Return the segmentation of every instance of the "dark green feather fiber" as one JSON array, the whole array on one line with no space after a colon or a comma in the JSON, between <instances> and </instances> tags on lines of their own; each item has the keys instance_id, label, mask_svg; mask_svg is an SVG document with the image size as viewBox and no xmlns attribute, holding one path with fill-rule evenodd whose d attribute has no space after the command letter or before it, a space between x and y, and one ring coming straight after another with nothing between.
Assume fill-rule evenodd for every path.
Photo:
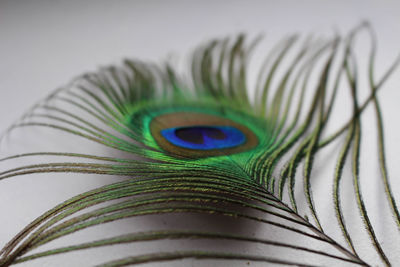
<instances>
[{"instance_id":1,"label":"dark green feather fiber","mask_svg":"<svg viewBox=\"0 0 400 267\"><path fill-rule=\"evenodd\" d=\"M394 218L382 218L382 224L397 224L396 236L400 227L400 217L390 185L385 162L382 115L376 93L398 65L397 59L379 80L374 78L375 40L369 26L364 24L344 38L337 37L327 41L308 38L301 43L296 36L287 37L273 48L263 64L254 90L247 85L249 60L260 39L250 43L242 36L232 39L215 40L196 50L192 61L190 78L176 72L171 65L157 66L127 59L122 67L111 67L80 77L70 85L57 91L36 105L7 131L7 136L19 129L43 128L80 140L82 146L71 147L71 151L36 151L17 154L0 159L2 163L23 159L34 159L38 162L0 171L0 179L43 173L50 175L61 172L106 175L125 178L66 200L34 220L5 245L0 254L0 266L6 266L63 253L122 244L169 240L206 240L242 244L256 244L263 248L255 253L244 249L221 250L198 248L138 253L132 250L128 256L115 257L101 266L119 266L190 258L245 262L255 261L270 264L297 265L370 265L359 251L353 225L346 224L348 214L344 212L341 191L343 179L353 179L353 194L359 210L352 210L363 222L358 231L369 234L370 244L382 265L390 265L394 258L384 248L369 217L361 188L360 168L361 119L367 106L374 106L376 117L381 178L386 192L386 205L390 206ZM222 229L209 231L190 229L157 229L137 231L134 224L124 235L98 237L94 240L59 247L47 246L66 236L107 223L112 224L123 219L164 214L198 214L220 218L225 217L242 227L240 221L249 221L262 226L271 234L270 238L235 232L227 232ZM334 143L338 149L329 156L337 159L336 167L331 173L328 198L334 209L335 226L342 235L332 234L331 225L324 225L313 185L319 178L314 166L321 150ZM364 30L372 35L372 47L369 55L368 98L360 100L358 79L360 75L353 45L357 33ZM351 114L344 124L331 131L331 117L343 104L335 101L343 89L350 95ZM81 153L90 142L103 148L102 153ZM346 162L352 165L352 174L343 172ZM222 140L230 135L233 141L228 147ZM302 256L292 257L286 251L293 251ZM177 143L173 143L164 133L170 134ZM209 148L200 146L210 141ZM180 142L188 147L179 147Z\"/></svg>"}]
</instances>

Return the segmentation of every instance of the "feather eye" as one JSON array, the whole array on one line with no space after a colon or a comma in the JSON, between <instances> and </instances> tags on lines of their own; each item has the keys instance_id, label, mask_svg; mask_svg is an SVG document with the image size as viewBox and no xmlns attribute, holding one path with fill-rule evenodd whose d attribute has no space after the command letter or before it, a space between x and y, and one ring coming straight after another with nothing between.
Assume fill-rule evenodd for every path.
<instances>
[{"instance_id":1,"label":"feather eye","mask_svg":"<svg viewBox=\"0 0 400 267\"><path fill-rule=\"evenodd\" d=\"M247 126L234 121L227 116L226 109L222 116L211 115L208 109L208 113L182 112L184 111L164 114L158 116L152 119L149 126L152 136L160 148L169 153L177 156L191 158L201 158L215 156L228 155L241 152L255 148L259 144L258 137Z\"/></svg>"},{"instance_id":2,"label":"feather eye","mask_svg":"<svg viewBox=\"0 0 400 267\"><path fill-rule=\"evenodd\" d=\"M233 40L215 40L197 50L192 60L192 82L186 82L169 64L163 67L127 60L122 67L112 67L81 77L37 104L19 121L10 127L6 134L37 127L64 134L81 142L70 151L58 150L23 152L1 158L0 163L6 164L19 160L39 160L0 171L0 180L17 176L39 173L52 174L63 172L102 175L127 178L83 193L61 203L40 216L15 235L0 252L0 267L70 252L126 244L183 240L189 241L210 240L218 247L200 246L188 250L185 245L171 251L171 246L159 251L136 249L120 255L114 253L103 266L119 266L187 258L250 261L288 265L336 265L351 264L367 266L379 258L383 264L390 265L395 256L389 255L370 217L360 184L360 150L363 112L370 103L374 103L378 125L378 143L385 194L395 221L393 228L400 225L400 217L388 178L384 157L382 117L376 93L397 66L398 58L379 81L375 81L373 74L375 47L374 38L369 65L369 97L359 100L358 71L353 41L361 29L372 30L365 23L342 40L338 37L323 42L307 39L299 46L297 36L286 38L273 48L261 69L252 99L247 83L248 60L258 40L248 44L242 34ZM101 232L101 236L59 247L45 247L71 235L109 224L116 225L121 220L166 214L211 216L217 220L227 219L235 228L210 226L206 231L197 229L195 224L166 228L145 224L143 230L136 224L111 237ZM322 149L332 144L341 147L333 174L328 177L316 177L314 167ZM354 204L351 217L343 208L344 166L349 157L352 163L353 186L356 204L347 198L347 203ZM345 106L351 107L346 121L332 132L328 132L332 115ZM354 228L370 237L371 246L362 251L357 244L366 240L354 233ZM351 94L349 106L335 101L340 91L346 89ZM244 243L258 245L255 253L243 251ZM89 152L89 144L100 148L98 152ZM251 227L237 226L245 220ZM353 219L357 208L361 219ZM316 190L315 181L323 185ZM389 214L387 227L392 224ZM225 243L241 245L229 247ZM314 75L316 83L309 82Z\"/></svg>"}]
</instances>

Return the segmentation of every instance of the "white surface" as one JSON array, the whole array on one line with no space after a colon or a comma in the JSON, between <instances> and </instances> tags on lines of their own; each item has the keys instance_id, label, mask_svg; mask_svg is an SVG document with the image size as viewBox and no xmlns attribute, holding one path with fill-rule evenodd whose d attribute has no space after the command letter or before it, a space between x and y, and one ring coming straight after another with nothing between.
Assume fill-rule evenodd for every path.
<instances>
[{"instance_id":1,"label":"white surface","mask_svg":"<svg viewBox=\"0 0 400 267\"><path fill-rule=\"evenodd\" d=\"M279 38L294 32L319 34L330 36L336 30L345 33L364 19L369 20L377 31L379 44L378 68L381 72L400 51L399 11L400 5L394 1L220 1L141 1L0 1L0 130L4 130L35 102L48 94L54 89L67 83L74 77L87 71L94 71L100 66L118 63L125 57L161 62L172 54L183 58L199 44L210 38L245 32L252 36L265 32L267 41L276 42ZM60 184L55 181L48 186L53 190L45 197L39 195L49 193L44 190L34 197L25 183L36 183L25 177L19 179L21 187L5 180L0 183L0 211L8 213L8 217L0 220L0 247L20 228L38 215L38 211L31 208L41 204L40 213L57 202L91 187L89 182L85 184L77 178L73 184ZM400 93L398 80L400 76L397 72L393 82L384 89L380 94L386 116L388 160L389 169L392 179L397 178L400 173L398 149L400 148L398 118ZM22 202L14 206L9 203L14 197L26 198L31 205ZM51 199L51 203L42 204L46 198ZM395 193L398 200L400 190L396 189ZM200 262L189 263L200 267ZM106 183L108 178L102 178Z\"/></svg>"}]
</instances>

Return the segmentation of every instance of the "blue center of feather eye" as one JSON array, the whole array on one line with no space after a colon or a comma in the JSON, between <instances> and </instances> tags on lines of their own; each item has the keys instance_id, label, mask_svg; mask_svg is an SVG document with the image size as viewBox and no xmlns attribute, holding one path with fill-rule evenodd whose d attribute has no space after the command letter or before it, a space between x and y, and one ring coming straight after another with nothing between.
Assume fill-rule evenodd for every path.
<instances>
[{"instance_id":1,"label":"blue center of feather eye","mask_svg":"<svg viewBox=\"0 0 400 267\"><path fill-rule=\"evenodd\" d=\"M234 127L228 126L191 126L189 127L177 127L161 130L161 133L164 138L174 145L181 147L190 149L203 150L210 150L217 149L230 148L238 146L242 144L246 141L246 137L241 131Z\"/></svg>"}]
</instances>

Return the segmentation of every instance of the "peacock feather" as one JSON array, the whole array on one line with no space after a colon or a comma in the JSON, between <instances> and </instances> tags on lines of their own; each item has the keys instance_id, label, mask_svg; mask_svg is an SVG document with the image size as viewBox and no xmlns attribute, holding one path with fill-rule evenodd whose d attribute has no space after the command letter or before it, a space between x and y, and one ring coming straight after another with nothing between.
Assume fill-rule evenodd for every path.
<instances>
[{"instance_id":1,"label":"peacock feather","mask_svg":"<svg viewBox=\"0 0 400 267\"><path fill-rule=\"evenodd\" d=\"M97 72L83 75L38 103L6 131L1 142L17 133L42 138L48 143L55 143L60 148L46 150L42 148L9 155L0 159L3 168L0 173L0 180L26 175L38 180L44 175L53 177L58 173L111 176L115 181L66 200L38 217L7 242L0 253L0 266L45 261L51 258L57 260L61 253L67 257L79 251L110 250L107 262L88 261L101 266L121 266L145 263L166 262L169 266L179 264L177 260L191 258L206 260L212 259L224 266L232 266L234 260L241 264L266 264L311 266L390 265L400 261L397 254L387 252L399 246L385 241L379 225L385 225L394 239L399 238L400 216L391 187L385 162L383 120L377 93L399 63L398 58L378 80L374 74L376 43L373 32L366 23L344 37L336 36L328 40L289 36L273 47L259 68L255 86L248 86L249 62L260 40L249 41L243 36L214 40L198 48L193 55L190 74L180 74L169 62L161 66L127 59L122 66L104 68ZM360 158L362 153L363 129L361 122L375 127L379 154L376 158L381 171L375 178L386 190L379 197L382 205L389 207L392 214L379 217L380 224L370 218L368 195L363 194ZM370 34L371 42L367 70L360 69L354 41L362 31ZM76 240L76 235L103 226L120 228L119 222L129 219L129 227L121 229L121 234L109 235L105 229L99 234ZM336 160L327 176L320 175L321 164L321 160ZM331 118L345 108L349 109L342 124L337 125ZM374 109L376 122L362 120L367 106ZM175 226L154 224L164 218L176 220ZM154 241L165 245L159 250L149 247ZM347 94L347 103L337 101L339 94ZM147 218L143 230L136 223L141 218ZM127 250L112 250L123 245L133 245ZM359 86L362 78L367 81L366 86ZM51 132L55 135L48 138L43 136ZM320 156L328 150L328 157Z\"/></svg>"}]
</instances>

